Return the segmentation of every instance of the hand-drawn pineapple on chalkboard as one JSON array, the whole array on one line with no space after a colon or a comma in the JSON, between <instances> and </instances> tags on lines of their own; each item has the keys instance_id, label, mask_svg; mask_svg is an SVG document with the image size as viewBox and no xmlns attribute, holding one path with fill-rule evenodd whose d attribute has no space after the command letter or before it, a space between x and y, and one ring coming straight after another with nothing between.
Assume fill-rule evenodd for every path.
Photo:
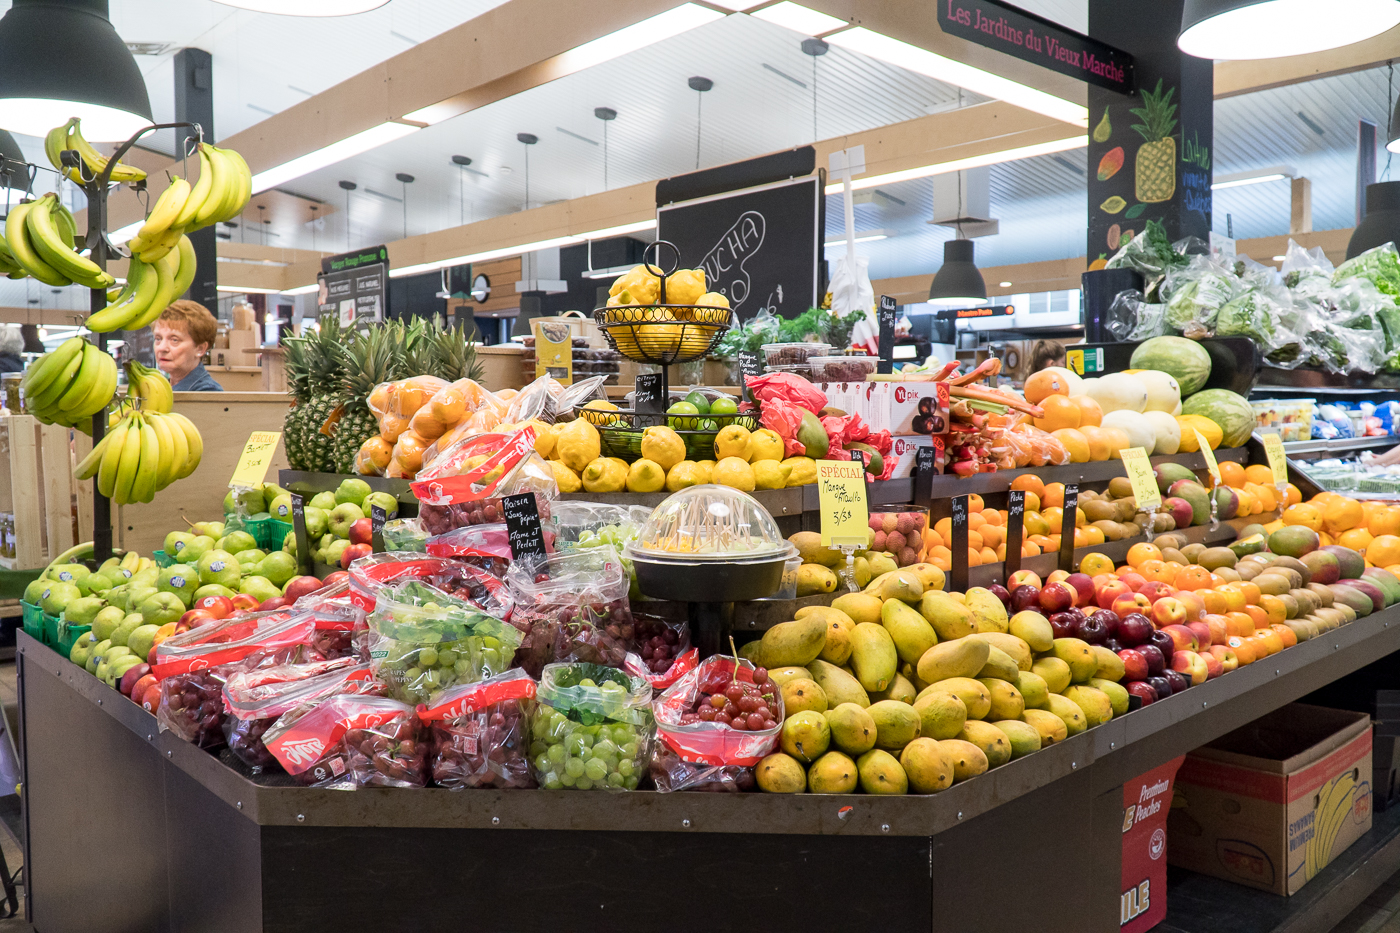
<instances>
[{"instance_id":1,"label":"hand-drawn pineapple on chalkboard","mask_svg":"<svg viewBox=\"0 0 1400 933\"><path fill-rule=\"evenodd\" d=\"M1135 158L1136 200L1145 203L1158 203L1170 200L1176 189L1176 176L1177 146L1172 134L1177 124L1175 117L1177 105L1171 102L1176 88L1162 92L1162 80L1158 80L1155 91L1142 90L1143 107L1131 109L1131 113L1143 121L1131 127L1147 141L1138 148Z\"/></svg>"}]
</instances>

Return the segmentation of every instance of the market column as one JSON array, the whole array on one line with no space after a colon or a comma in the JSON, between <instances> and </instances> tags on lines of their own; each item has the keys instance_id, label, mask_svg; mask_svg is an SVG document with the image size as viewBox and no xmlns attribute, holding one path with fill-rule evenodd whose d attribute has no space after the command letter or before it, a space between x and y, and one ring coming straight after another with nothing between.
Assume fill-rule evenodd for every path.
<instances>
[{"instance_id":1,"label":"market column","mask_svg":"<svg viewBox=\"0 0 1400 933\"><path fill-rule=\"evenodd\" d=\"M215 142L213 116L212 62L210 53L200 49L186 48L177 52L174 58L175 121L199 123L203 131L203 138L210 143ZM186 296L213 311L217 312L217 223L187 234L194 248L197 264L196 276ZM191 129L176 130L178 146L186 146L186 140L195 135Z\"/></svg>"},{"instance_id":2,"label":"market column","mask_svg":"<svg viewBox=\"0 0 1400 933\"><path fill-rule=\"evenodd\" d=\"M1212 204L1213 62L1183 54L1177 46L1184 0L1155 0L1151 3L1124 3L1119 0L1089 0L1089 35L1133 55L1136 91L1128 95L1090 83L1088 101L1090 116L1087 255L1091 269L1100 267L1133 235L1142 233L1149 220L1161 223L1172 242L1190 235L1209 242Z\"/></svg>"}]
</instances>

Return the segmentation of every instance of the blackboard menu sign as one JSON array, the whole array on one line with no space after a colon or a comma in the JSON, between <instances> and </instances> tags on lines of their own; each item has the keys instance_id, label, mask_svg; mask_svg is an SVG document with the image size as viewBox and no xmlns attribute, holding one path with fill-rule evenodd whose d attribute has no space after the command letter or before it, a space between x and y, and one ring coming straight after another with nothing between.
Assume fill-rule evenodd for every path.
<instances>
[{"instance_id":1,"label":"blackboard menu sign","mask_svg":"<svg viewBox=\"0 0 1400 933\"><path fill-rule=\"evenodd\" d=\"M533 493L523 493L518 495L503 497L501 501L513 559L520 561L528 561L532 564L542 560L547 556L536 499Z\"/></svg>"},{"instance_id":2,"label":"blackboard menu sign","mask_svg":"<svg viewBox=\"0 0 1400 933\"><path fill-rule=\"evenodd\" d=\"M931 446L918 448L915 453L915 460L914 471L915 483L914 504L926 507L930 505L932 497L932 482L936 472L936 450Z\"/></svg>"},{"instance_id":3,"label":"blackboard menu sign","mask_svg":"<svg viewBox=\"0 0 1400 933\"><path fill-rule=\"evenodd\" d=\"M382 534L383 527L387 519L387 512L380 506L374 504L371 508L372 535L371 544L373 552L378 553L385 551Z\"/></svg>"},{"instance_id":4,"label":"blackboard menu sign","mask_svg":"<svg viewBox=\"0 0 1400 933\"><path fill-rule=\"evenodd\" d=\"M297 553L296 557L300 575L310 574L312 567L309 537L305 519L304 506L304 497L299 493L294 492L290 494Z\"/></svg>"},{"instance_id":5,"label":"blackboard menu sign","mask_svg":"<svg viewBox=\"0 0 1400 933\"><path fill-rule=\"evenodd\" d=\"M951 514L951 569L949 587L950 592L964 592L968 587L969 551L968 538L968 520L969 496L964 495L954 497L950 500Z\"/></svg>"},{"instance_id":6,"label":"blackboard menu sign","mask_svg":"<svg viewBox=\"0 0 1400 933\"><path fill-rule=\"evenodd\" d=\"M658 210L658 238L677 245L681 268L704 268L709 289L725 295L737 317L747 320L766 308L773 315L792 317L819 303L818 278L822 255L822 231L819 224L823 193L819 177L811 176L661 206Z\"/></svg>"},{"instance_id":7,"label":"blackboard menu sign","mask_svg":"<svg viewBox=\"0 0 1400 933\"><path fill-rule=\"evenodd\" d=\"M879 332L879 359L876 370L880 374L892 374L895 328L897 317L897 306L893 298L883 294L879 300L878 320Z\"/></svg>"},{"instance_id":8,"label":"blackboard menu sign","mask_svg":"<svg viewBox=\"0 0 1400 933\"><path fill-rule=\"evenodd\" d=\"M639 374L635 380L634 403L634 410L640 414L652 414L664 412L666 405L662 395L663 389L663 374L659 373Z\"/></svg>"},{"instance_id":9,"label":"blackboard menu sign","mask_svg":"<svg viewBox=\"0 0 1400 933\"><path fill-rule=\"evenodd\" d=\"M1062 523L1058 565L1060 569L1070 573L1074 572L1073 560L1074 544L1074 535L1076 527L1078 487L1078 483L1065 485Z\"/></svg>"},{"instance_id":10,"label":"blackboard menu sign","mask_svg":"<svg viewBox=\"0 0 1400 933\"><path fill-rule=\"evenodd\" d=\"M1008 493L1008 513L1004 569L1008 583L1013 575L1020 570L1024 521L1025 491L1013 490Z\"/></svg>"},{"instance_id":11,"label":"blackboard menu sign","mask_svg":"<svg viewBox=\"0 0 1400 933\"><path fill-rule=\"evenodd\" d=\"M336 313L342 327L356 327L373 322L383 321L388 305L388 260L386 247L379 246L322 258L322 271L318 278L318 310L320 314Z\"/></svg>"},{"instance_id":12,"label":"blackboard menu sign","mask_svg":"<svg viewBox=\"0 0 1400 933\"><path fill-rule=\"evenodd\" d=\"M762 376L764 368L763 357L759 351L739 351L738 360L740 368L743 398L752 402L752 396L747 384L748 378Z\"/></svg>"}]
</instances>

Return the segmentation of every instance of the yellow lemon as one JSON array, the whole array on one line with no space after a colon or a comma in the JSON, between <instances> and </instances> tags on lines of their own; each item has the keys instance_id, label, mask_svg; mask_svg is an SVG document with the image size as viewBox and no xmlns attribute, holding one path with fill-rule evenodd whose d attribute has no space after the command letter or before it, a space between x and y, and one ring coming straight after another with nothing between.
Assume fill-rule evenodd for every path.
<instances>
[{"instance_id":1,"label":"yellow lemon","mask_svg":"<svg viewBox=\"0 0 1400 933\"><path fill-rule=\"evenodd\" d=\"M646 459L639 459L630 466L626 481L626 488L628 492L645 493L660 491L667 479L666 473L656 462Z\"/></svg>"},{"instance_id":2,"label":"yellow lemon","mask_svg":"<svg viewBox=\"0 0 1400 933\"><path fill-rule=\"evenodd\" d=\"M561 426L546 423L536 420L532 420L526 423L535 430L535 439L534 446L536 451L541 457L548 459L554 456L558 430Z\"/></svg>"},{"instance_id":3,"label":"yellow lemon","mask_svg":"<svg viewBox=\"0 0 1400 933\"><path fill-rule=\"evenodd\" d=\"M738 458L746 462L750 460L750 432L741 425L728 425L720 430L716 435L714 442L714 450L717 461L729 458Z\"/></svg>"},{"instance_id":4,"label":"yellow lemon","mask_svg":"<svg viewBox=\"0 0 1400 933\"><path fill-rule=\"evenodd\" d=\"M783 489L791 472L790 466L773 459L756 460L751 466L755 482L755 487L759 489Z\"/></svg>"},{"instance_id":5,"label":"yellow lemon","mask_svg":"<svg viewBox=\"0 0 1400 933\"><path fill-rule=\"evenodd\" d=\"M644 431L641 443L641 452L643 457L659 465L664 472L686 457L685 444L675 430L665 426L651 426Z\"/></svg>"},{"instance_id":6,"label":"yellow lemon","mask_svg":"<svg viewBox=\"0 0 1400 933\"><path fill-rule=\"evenodd\" d=\"M702 484L708 481L707 471L693 461L683 460L676 464L667 472L665 480L666 489L670 492L675 492L687 487Z\"/></svg>"},{"instance_id":7,"label":"yellow lemon","mask_svg":"<svg viewBox=\"0 0 1400 933\"><path fill-rule=\"evenodd\" d=\"M764 428L752 433L750 438L751 462L764 460L781 461L784 457L784 443L782 437L776 432L770 429Z\"/></svg>"},{"instance_id":8,"label":"yellow lemon","mask_svg":"<svg viewBox=\"0 0 1400 933\"><path fill-rule=\"evenodd\" d=\"M708 484L712 482L712 478L713 470L716 465L716 460L704 460L695 462L700 477L697 482L699 484Z\"/></svg>"},{"instance_id":9,"label":"yellow lemon","mask_svg":"<svg viewBox=\"0 0 1400 933\"><path fill-rule=\"evenodd\" d=\"M581 472L600 456L601 441L599 433L593 425L582 417L565 425L557 434L555 448L558 458L573 470Z\"/></svg>"},{"instance_id":10,"label":"yellow lemon","mask_svg":"<svg viewBox=\"0 0 1400 933\"><path fill-rule=\"evenodd\" d=\"M625 489L629 468L624 462L614 458L599 457L590 462L582 472L582 485L587 492L621 492Z\"/></svg>"},{"instance_id":11,"label":"yellow lemon","mask_svg":"<svg viewBox=\"0 0 1400 933\"><path fill-rule=\"evenodd\" d=\"M562 462L555 460L549 461L556 483L561 493L570 493L579 491L583 486L579 475Z\"/></svg>"},{"instance_id":12,"label":"yellow lemon","mask_svg":"<svg viewBox=\"0 0 1400 933\"><path fill-rule=\"evenodd\" d=\"M793 487L816 483L816 476L815 459L803 456L795 456L782 461L784 465L791 468L786 483L786 487Z\"/></svg>"},{"instance_id":13,"label":"yellow lemon","mask_svg":"<svg viewBox=\"0 0 1400 933\"><path fill-rule=\"evenodd\" d=\"M747 492L752 492L756 486L755 474L753 469L746 460L740 457L727 457L718 461L712 472L712 482Z\"/></svg>"},{"instance_id":14,"label":"yellow lemon","mask_svg":"<svg viewBox=\"0 0 1400 933\"><path fill-rule=\"evenodd\" d=\"M586 410L595 411L617 411L617 406L610 402L603 400L593 400L582 407ZM621 423L622 419L618 416L592 416L592 420L596 423L604 424L608 425Z\"/></svg>"}]
</instances>

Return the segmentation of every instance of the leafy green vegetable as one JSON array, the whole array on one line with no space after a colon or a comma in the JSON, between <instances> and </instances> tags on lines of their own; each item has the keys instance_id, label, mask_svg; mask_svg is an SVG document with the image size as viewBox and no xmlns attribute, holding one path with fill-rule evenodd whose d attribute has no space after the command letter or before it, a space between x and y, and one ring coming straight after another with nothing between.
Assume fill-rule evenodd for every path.
<instances>
[{"instance_id":1,"label":"leafy green vegetable","mask_svg":"<svg viewBox=\"0 0 1400 933\"><path fill-rule=\"evenodd\" d=\"M1400 254L1393 243L1388 243L1381 246L1368 250L1345 262L1337 268L1332 277L1332 285L1337 286L1349 279L1363 278L1372 282L1378 290L1388 295L1400 297Z\"/></svg>"}]
</instances>

